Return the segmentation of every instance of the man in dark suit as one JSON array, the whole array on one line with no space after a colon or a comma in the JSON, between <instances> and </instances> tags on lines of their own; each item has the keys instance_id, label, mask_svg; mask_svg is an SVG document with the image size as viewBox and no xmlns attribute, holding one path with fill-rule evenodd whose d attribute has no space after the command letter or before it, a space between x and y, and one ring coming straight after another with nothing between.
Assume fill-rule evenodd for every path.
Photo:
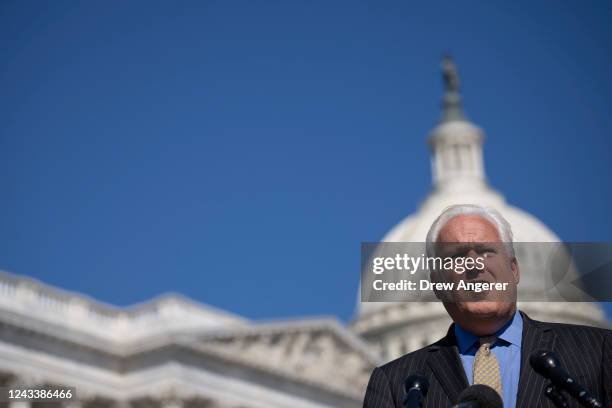
<instances>
[{"instance_id":1,"label":"man in dark suit","mask_svg":"<svg viewBox=\"0 0 612 408\"><path fill-rule=\"evenodd\" d=\"M411 374L425 375L429 381L429 390L423 404L427 408L445 408L454 405L460 392L471 384L485 384L496 390L502 398L506 408L555 407L543 393L548 381L533 371L528 360L530 355L537 350L555 351L563 367L602 401L605 407L612 407L612 331L603 329L575 325L539 322L518 311L516 305L516 294L520 273L512 244L512 231L506 220L497 211L473 205L458 205L447 208L433 224L427 236L427 255L441 251L450 256L480 257L485 260L483 268L460 274L439 270L431 272L431 280L435 282L447 281L500 282L508 283L509 287L502 297L472 298L473 294L451 298L438 294L453 321L445 337L433 344L411 353L375 369L370 378L364 401L364 408L382 408L401 407L405 396L404 381ZM576 402L568 398L571 407L578 407ZM448 251L460 251L453 254Z\"/></svg>"}]
</instances>

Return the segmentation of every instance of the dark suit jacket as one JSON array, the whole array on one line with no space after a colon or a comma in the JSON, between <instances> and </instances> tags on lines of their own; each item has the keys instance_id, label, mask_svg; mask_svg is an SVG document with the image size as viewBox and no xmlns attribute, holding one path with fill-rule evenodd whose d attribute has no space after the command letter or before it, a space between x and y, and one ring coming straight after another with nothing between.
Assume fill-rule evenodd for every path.
<instances>
[{"instance_id":1,"label":"dark suit jacket","mask_svg":"<svg viewBox=\"0 0 612 408\"><path fill-rule=\"evenodd\" d=\"M547 407L554 408L554 404L544 395L543 390L549 382L532 369L528 360L530 355L537 350L552 350L557 354L562 365L577 381L587 388L602 401L605 407L612 407L612 331L592 327L534 321L521 312L523 319L523 331L521 351L521 365L516 406L522 408ZM427 377L430 384L428 393L424 401L424 408L447 408L456 403L459 393L468 386L466 375L457 348L453 324L446 336L436 343L403 356L380 367L374 369L368 384L363 408L401 408L405 397L404 382L410 374L419 374ZM567 398L571 408L580 406L568 395Z\"/></svg>"}]
</instances>

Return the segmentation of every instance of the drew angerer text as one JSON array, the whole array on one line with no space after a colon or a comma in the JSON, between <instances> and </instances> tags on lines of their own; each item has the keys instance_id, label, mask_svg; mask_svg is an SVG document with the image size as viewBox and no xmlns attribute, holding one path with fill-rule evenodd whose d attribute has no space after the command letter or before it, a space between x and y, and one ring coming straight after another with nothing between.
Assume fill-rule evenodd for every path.
<instances>
[{"instance_id":1,"label":"drew angerer text","mask_svg":"<svg viewBox=\"0 0 612 408\"><path fill-rule=\"evenodd\" d=\"M418 290L423 291L430 290L447 291L462 290L471 291L479 293L485 291L495 290L500 291L507 291L508 283L504 283L496 282L492 283L486 282L470 282L461 280L456 283L452 282L441 282L435 283L425 279L418 280L418 286L416 281L411 281L403 279L397 282L385 282L382 280L375 280L373 283L373 289L377 291L414 291Z\"/></svg>"}]
</instances>

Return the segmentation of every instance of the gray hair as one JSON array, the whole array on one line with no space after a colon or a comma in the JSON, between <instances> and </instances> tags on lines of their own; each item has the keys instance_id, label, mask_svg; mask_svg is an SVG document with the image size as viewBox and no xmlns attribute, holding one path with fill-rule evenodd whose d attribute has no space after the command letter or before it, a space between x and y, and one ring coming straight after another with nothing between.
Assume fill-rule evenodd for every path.
<instances>
[{"instance_id":1,"label":"gray hair","mask_svg":"<svg viewBox=\"0 0 612 408\"><path fill-rule=\"evenodd\" d=\"M496 227L500 237L501 242L507 243L506 247L509 256L515 257L513 243L513 236L511 227L507 220L496 210L494 209L472 204L461 204L450 206L444 209L431 226L427 234L426 243L426 251L429 256L434 256L435 248L435 244L438 240L438 236L442 228L452 219L460 215L473 215L481 217L492 223Z\"/></svg>"}]
</instances>

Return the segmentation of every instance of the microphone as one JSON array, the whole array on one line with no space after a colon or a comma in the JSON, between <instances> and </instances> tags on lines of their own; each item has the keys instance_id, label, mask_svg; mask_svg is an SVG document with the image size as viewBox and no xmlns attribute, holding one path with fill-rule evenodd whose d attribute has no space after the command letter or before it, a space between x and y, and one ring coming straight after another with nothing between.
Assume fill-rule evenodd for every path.
<instances>
[{"instance_id":1,"label":"microphone","mask_svg":"<svg viewBox=\"0 0 612 408\"><path fill-rule=\"evenodd\" d=\"M503 402L501 396L492 388L483 384L475 384L468 387L461 392L458 397L458 404L454 405L453 408L503 408Z\"/></svg>"},{"instance_id":2,"label":"microphone","mask_svg":"<svg viewBox=\"0 0 612 408\"><path fill-rule=\"evenodd\" d=\"M602 408L603 404L593 396L592 396L588 390L574 380L562 367L555 353L549 351L541 350L532 354L529 360L532 367L537 373L552 381L555 386L566 391L582 405L591 408Z\"/></svg>"},{"instance_id":3,"label":"microphone","mask_svg":"<svg viewBox=\"0 0 612 408\"><path fill-rule=\"evenodd\" d=\"M404 408L421 408L425 397L427 394L429 386L429 383L426 377L419 375L410 375L405 381L405 386L406 396L404 400Z\"/></svg>"},{"instance_id":4,"label":"microphone","mask_svg":"<svg viewBox=\"0 0 612 408\"><path fill-rule=\"evenodd\" d=\"M544 393L547 397L553 401L555 407L562 408L569 408L567 400L561 392L555 385L551 383L545 387Z\"/></svg>"}]
</instances>

